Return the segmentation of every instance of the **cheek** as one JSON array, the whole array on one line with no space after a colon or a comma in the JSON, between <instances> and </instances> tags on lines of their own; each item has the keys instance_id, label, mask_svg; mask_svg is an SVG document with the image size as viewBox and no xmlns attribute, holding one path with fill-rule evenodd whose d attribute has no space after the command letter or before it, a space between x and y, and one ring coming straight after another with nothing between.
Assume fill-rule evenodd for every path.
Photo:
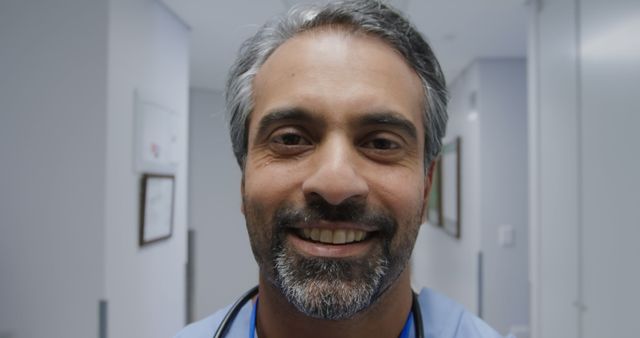
<instances>
[{"instance_id":1,"label":"cheek","mask_svg":"<svg viewBox=\"0 0 640 338\"><path fill-rule=\"evenodd\" d=\"M243 193L243 203L247 229L249 236L253 253L260 266L267 267L271 265L271 251L276 239L274 231L274 216L278 209L292 200L292 179L286 175L283 175L283 170L271 165L259 168L246 166L245 171Z\"/></svg>"},{"instance_id":2,"label":"cheek","mask_svg":"<svg viewBox=\"0 0 640 338\"><path fill-rule=\"evenodd\" d=\"M397 250L410 252L415 242L422 220L424 197L423 191L417 185L407 186L403 192L395 191L395 197L390 200L393 204L392 209L396 216L396 220L398 223L398 232L393 240L394 246Z\"/></svg>"},{"instance_id":3,"label":"cheek","mask_svg":"<svg viewBox=\"0 0 640 338\"><path fill-rule=\"evenodd\" d=\"M297 176L289 171L276 165L272 164L271 165L254 170L247 168L245 175L243 194L243 202L245 206L245 216L249 218L250 209L260 208L260 215L254 215L260 217L264 220L270 220L277 208L282 206L285 203L292 203L297 204L297 196L296 191L300 191Z\"/></svg>"},{"instance_id":4,"label":"cheek","mask_svg":"<svg viewBox=\"0 0 640 338\"><path fill-rule=\"evenodd\" d=\"M259 202L264 204L275 199L285 188L285 185L281 178L277 175L270 175L267 173L262 172L257 174L248 175L245 181L244 198L248 201ZM271 198L267 197L271 196Z\"/></svg>"},{"instance_id":5,"label":"cheek","mask_svg":"<svg viewBox=\"0 0 640 338\"><path fill-rule=\"evenodd\" d=\"M424 200L424 189L426 182L423 175L417 176L416 174L409 174L383 175L377 177L383 177L383 180L378 179L370 181L372 193L374 190L377 198L388 208L392 210L397 217L402 218L410 217L415 213L420 213Z\"/></svg>"}]
</instances>

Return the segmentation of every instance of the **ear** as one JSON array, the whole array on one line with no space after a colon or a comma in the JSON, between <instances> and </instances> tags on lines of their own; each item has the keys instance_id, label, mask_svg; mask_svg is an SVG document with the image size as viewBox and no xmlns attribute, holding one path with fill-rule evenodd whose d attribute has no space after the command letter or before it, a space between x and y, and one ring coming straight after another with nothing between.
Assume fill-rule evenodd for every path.
<instances>
[{"instance_id":1,"label":"ear","mask_svg":"<svg viewBox=\"0 0 640 338\"><path fill-rule=\"evenodd\" d=\"M437 158L432 161L427 169L425 177L425 181L423 195L423 199L424 203L422 207L421 216L421 220L424 224L426 221L427 212L429 204L429 194L431 190L433 179L433 177L439 158Z\"/></svg>"}]
</instances>

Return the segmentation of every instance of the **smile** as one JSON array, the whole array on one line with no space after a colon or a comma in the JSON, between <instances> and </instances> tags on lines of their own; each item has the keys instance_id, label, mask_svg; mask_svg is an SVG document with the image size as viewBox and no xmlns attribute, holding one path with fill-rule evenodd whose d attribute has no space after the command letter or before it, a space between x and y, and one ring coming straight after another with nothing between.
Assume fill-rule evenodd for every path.
<instances>
[{"instance_id":1,"label":"smile","mask_svg":"<svg viewBox=\"0 0 640 338\"><path fill-rule=\"evenodd\" d=\"M345 229L335 229L305 228L297 230L297 233L301 238L324 244L347 244L361 242L368 238L369 233L361 230Z\"/></svg>"}]
</instances>

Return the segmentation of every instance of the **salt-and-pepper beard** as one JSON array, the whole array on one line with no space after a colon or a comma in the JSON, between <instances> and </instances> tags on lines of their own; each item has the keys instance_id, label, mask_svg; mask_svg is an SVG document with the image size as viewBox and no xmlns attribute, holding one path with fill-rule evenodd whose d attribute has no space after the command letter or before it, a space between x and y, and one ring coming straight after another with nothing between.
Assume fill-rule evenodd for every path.
<instances>
[{"instance_id":1,"label":"salt-and-pepper beard","mask_svg":"<svg viewBox=\"0 0 640 338\"><path fill-rule=\"evenodd\" d=\"M285 247L281 246L274 251L276 275L275 284L292 304L301 312L310 317L331 320L338 320L347 319L369 306L381 292L383 278L388 270L389 262L385 256L370 260L362 259L357 261L351 260L341 260L325 258L306 258ZM361 271L354 273L356 269Z\"/></svg>"},{"instance_id":2,"label":"salt-and-pepper beard","mask_svg":"<svg viewBox=\"0 0 640 338\"><path fill-rule=\"evenodd\" d=\"M418 226L415 217L410 220L411 224L402 233L395 254L392 249L392 242L398 231L397 221L383 212L368 210L363 203L348 200L337 206L332 206L319 198L308 202L305 208L296 208L284 205L277 209L271 221L271 238L266 238L269 232L265 231L264 214L261 207L245 203L247 220L253 252L262 272L290 303L307 316L329 320L341 320L350 318L373 304L398 277L406 267L416 238ZM300 255L285 241L292 225L310 223L318 220L349 222L371 225L377 230L375 247L365 257L355 258L340 258L308 257Z\"/></svg>"}]
</instances>

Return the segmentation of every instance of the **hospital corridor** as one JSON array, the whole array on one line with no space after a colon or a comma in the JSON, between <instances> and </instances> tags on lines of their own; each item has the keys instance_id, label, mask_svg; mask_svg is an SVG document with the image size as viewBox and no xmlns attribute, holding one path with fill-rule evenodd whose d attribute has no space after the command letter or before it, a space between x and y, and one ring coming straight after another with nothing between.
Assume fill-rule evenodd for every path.
<instances>
[{"instance_id":1,"label":"hospital corridor","mask_svg":"<svg viewBox=\"0 0 640 338\"><path fill-rule=\"evenodd\" d=\"M322 0L1 0L0 15L0 338L173 338L183 327L225 308L258 283L260 275L245 222L244 177L230 137L225 85L241 44L271 18ZM408 267L413 291L430 288L450 298L502 334L522 338L639 338L640 263L640 0L390 0L383 1L407 16L431 46L446 78L448 123L423 209L424 216ZM344 232L353 240L366 234ZM439 338L424 327L426 337Z\"/></svg>"}]
</instances>

